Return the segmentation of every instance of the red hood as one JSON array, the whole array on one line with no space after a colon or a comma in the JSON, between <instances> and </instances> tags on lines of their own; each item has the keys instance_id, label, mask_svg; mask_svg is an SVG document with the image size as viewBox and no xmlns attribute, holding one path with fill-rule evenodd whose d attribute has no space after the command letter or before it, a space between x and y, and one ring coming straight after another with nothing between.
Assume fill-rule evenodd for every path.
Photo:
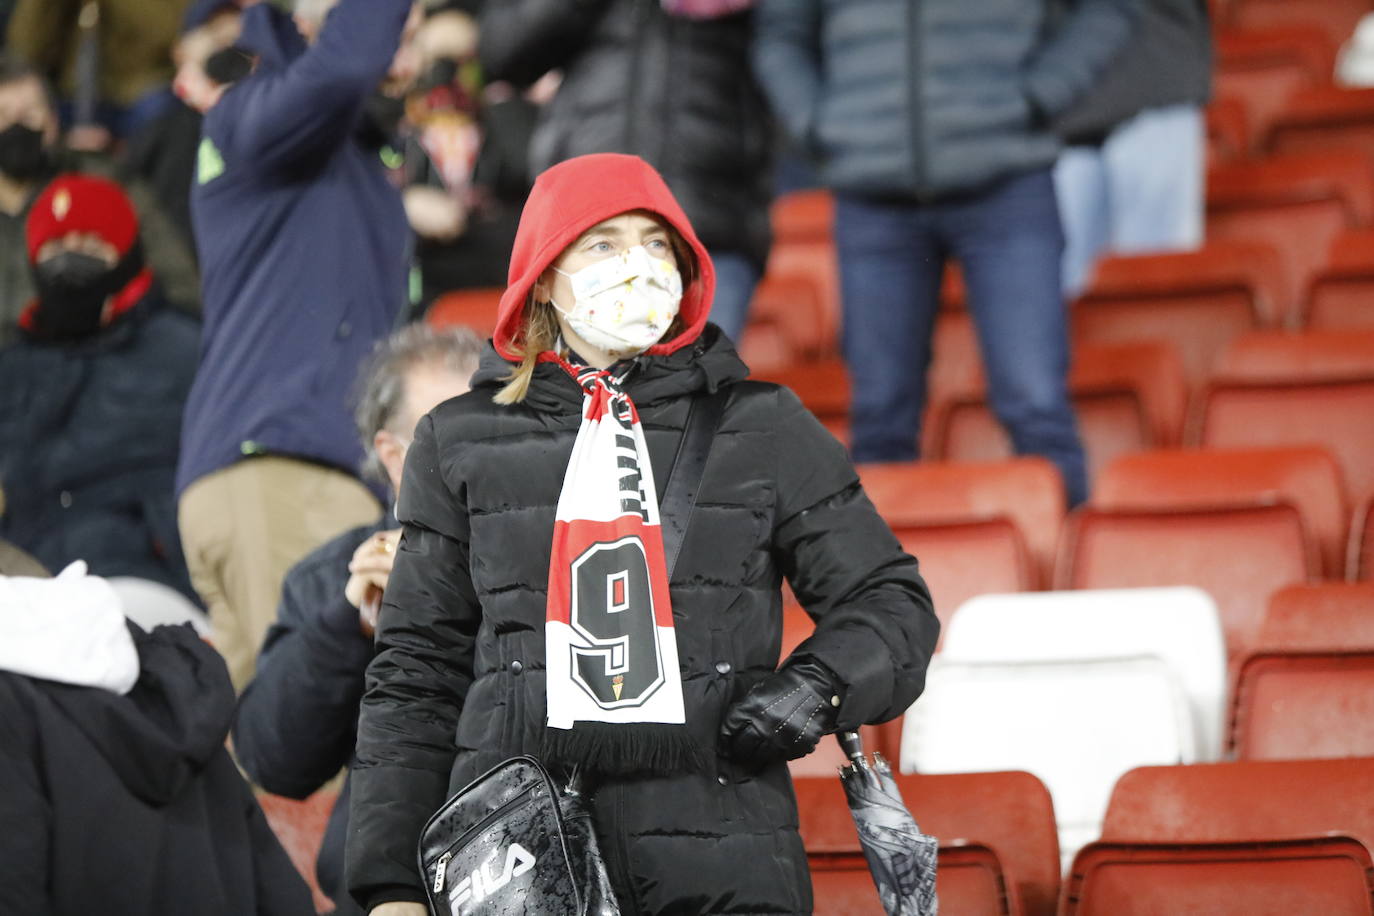
<instances>
[{"instance_id":1,"label":"red hood","mask_svg":"<svg viewBox=\"0 0 1374 916\"><path fill-rule=\"evenodd\" d=\"M684 326L682 333L647 350L651 354L668 354L696 340L705 325L714 293L715 277L711 259L661 176L644 159L624 154L595 154L573 158L550 168L539 176L523 210L512 253L507 287L501 299L493 341L496 351L509 361L517 358L511 349L531 289L545 269L585 230L607 219L632 210L647 210L667 221L691 246L698 261L697 278L685 287L679 313Z\"/></svg>"}]
</instances>

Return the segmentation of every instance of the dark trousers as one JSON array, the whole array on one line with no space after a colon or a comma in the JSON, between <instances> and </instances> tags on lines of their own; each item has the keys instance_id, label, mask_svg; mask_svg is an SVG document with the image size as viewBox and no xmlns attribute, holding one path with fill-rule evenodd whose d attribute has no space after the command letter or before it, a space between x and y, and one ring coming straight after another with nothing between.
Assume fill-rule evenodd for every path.
<instances>
[{"instance_id":1,"label":"dark trousers","mask_svg":"<svg viewBox=\"0 0 1374 916\"><path fill-rule=\"evenodd\" d=\"M877 200L839 193L835 224L843 297L843 348L853 385L851 412L852 451L855 462L916 459L941 277L947 257L956 259L963 268L971 314L977 328L991 407L1008 432L1017 453L1042 455L1056 464L1062 474L1071 505L1087 498L1084 455L1066 382L1069 358L1066 306L1061 292L1060 267L1064 243L1050 169L1008 178L980 192L927 204Z\"/></svg>"}]
</instances>

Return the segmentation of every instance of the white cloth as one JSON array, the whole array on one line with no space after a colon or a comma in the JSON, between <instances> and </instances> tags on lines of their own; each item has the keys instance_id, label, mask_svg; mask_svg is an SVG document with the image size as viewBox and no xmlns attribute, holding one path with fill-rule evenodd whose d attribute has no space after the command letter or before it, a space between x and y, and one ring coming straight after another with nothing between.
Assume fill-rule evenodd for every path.
<instances>
[{"instance_id":1,"label":"white cloth","mask_svg":"<svg viewBox=\"0 0 1374 916\"><path fill-rule=\"evenodd\" d=\"M53 579L0 576L0 669L31 677L80 686L94 687L121 694L129 693L138 679L140 668L137 652L127 627L122 602L106 579L88 575L85 561L75 561Z\"/></svg>"}]
</instances>

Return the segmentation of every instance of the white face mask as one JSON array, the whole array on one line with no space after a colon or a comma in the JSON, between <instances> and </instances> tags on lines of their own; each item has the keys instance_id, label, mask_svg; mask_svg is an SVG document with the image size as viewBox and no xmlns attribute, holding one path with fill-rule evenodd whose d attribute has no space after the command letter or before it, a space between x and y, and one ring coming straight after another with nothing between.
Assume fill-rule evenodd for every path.
<instances>
[{"instance_id":1,"label":"white face mask","mask_svg":"<svg viewBox=\"0 0 1374 916\"><path fill-rule=\"evenodd\" d=\"M570 274L553 268L570 279L574 298L573 308L569 312L553 302L553 307L565 317L571 330L590 345L618 358L637 355L659 341L678 313L682 294L681 277L672 260L654 257L642 246L636 246L618 255L604 259Z\"/></svg>"}]
</instances>

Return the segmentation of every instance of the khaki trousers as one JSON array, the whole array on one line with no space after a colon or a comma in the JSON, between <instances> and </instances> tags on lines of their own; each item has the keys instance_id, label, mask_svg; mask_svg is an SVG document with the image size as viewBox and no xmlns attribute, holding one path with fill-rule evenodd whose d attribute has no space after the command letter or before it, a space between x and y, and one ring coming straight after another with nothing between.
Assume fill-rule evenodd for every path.
<instances>
[{"instance_id":1,"label":"khaki trousers","mask_svg":"<svg viewBox=\"0 0 1374 916\"><path fill-rule=\"evenodd\" d=\"M179 527L191 580L209 610L213 642L227 662L236 691L241 691L251 678L265 632L275 620L283 578L289 569L312 550L347 530L376 521L382 511L374 496L362 483L347 474L315 464L283 457L268 456L248 459L201 478L184 491L179 504Z\"/></svg>"}]
</instances>

